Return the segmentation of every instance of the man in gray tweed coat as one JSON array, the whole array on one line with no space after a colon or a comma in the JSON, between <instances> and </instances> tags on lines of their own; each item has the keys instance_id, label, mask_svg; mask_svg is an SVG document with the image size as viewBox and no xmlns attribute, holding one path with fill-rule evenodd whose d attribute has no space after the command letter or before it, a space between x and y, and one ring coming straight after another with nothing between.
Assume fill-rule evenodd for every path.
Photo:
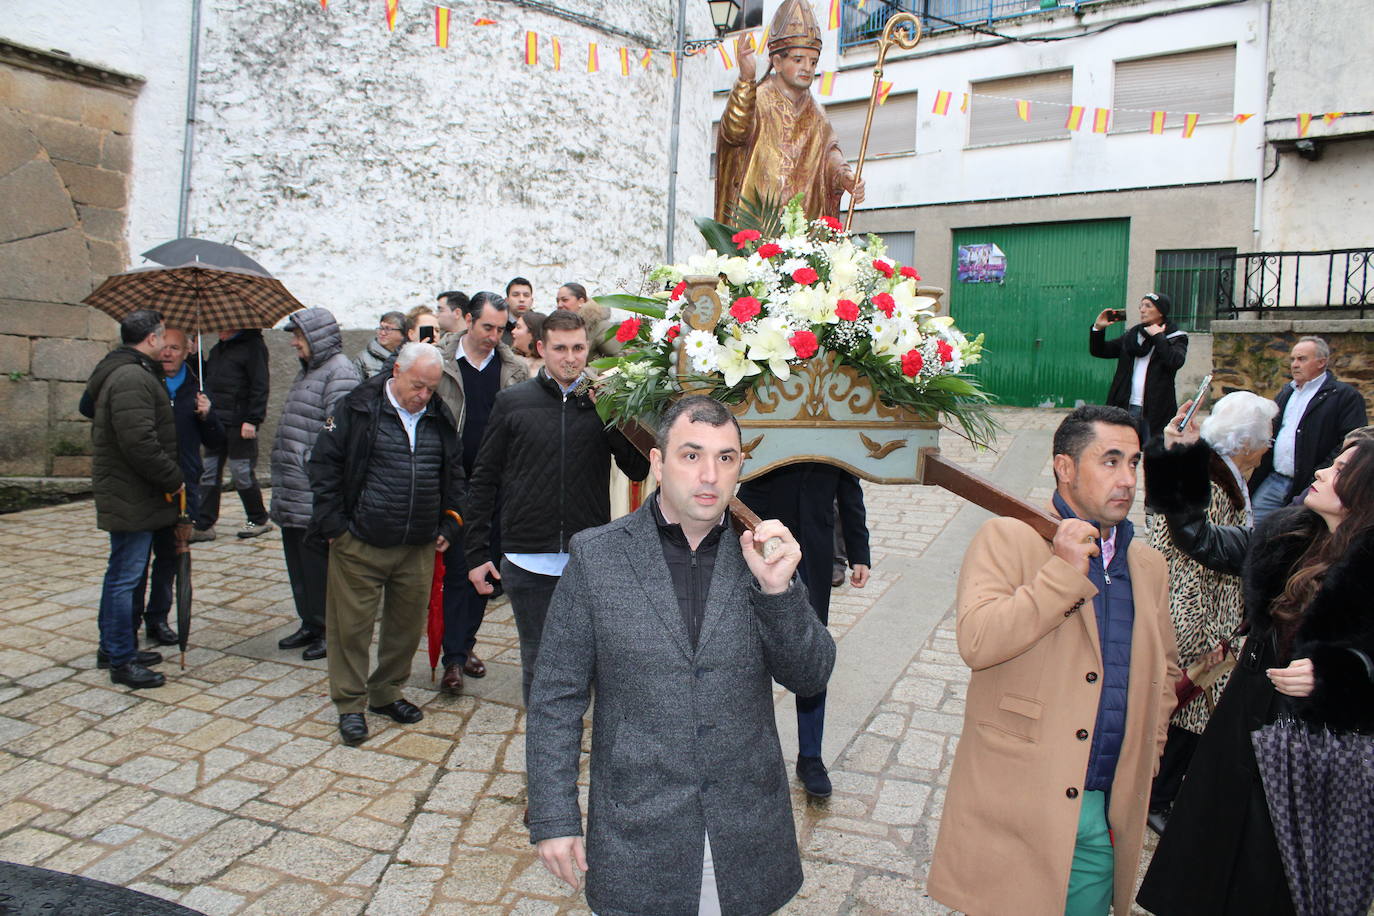
<instances>
[{"instance_id":1,"label":"man in gray tweed coat","mask_svg":"<svg viewBox=\"0 0 1374 916\"><path fill-rule=\"evenodd\" d=\"M708 398L690 396L665 413L650 464L660 489L638 512L573 537L570 562L554 594L530 698L526 736L531 834L546 868L576 888L579 870L586 873L588 905L601 916L695 916L699 913L764 914L780 908L803 883L789 791L774 719L772 681L807 697L823 690L835 661L835 643L808 604L805 588L795 575L801 551L794 537L774 519L735 539L725 515L742 463L739 427L726 407ZM584 848L577 782L582 725L595 687L587 838ZM783 546L766 559L757 547L774 536Z\"/></svg>"}]
</instances>

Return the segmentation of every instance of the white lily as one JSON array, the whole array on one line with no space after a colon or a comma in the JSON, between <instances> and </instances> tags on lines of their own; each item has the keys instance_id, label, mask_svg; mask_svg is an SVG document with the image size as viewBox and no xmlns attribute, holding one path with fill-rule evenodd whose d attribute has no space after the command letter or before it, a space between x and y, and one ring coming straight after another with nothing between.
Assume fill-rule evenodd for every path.
<instances>
[{"instance_id":1,"label":"white lily","mask_svg":"<svg viewBox=\"0 0 1374 916\"><path fill-rule=\"evenodd\" d=\"M726 384L731 387L737 385L743 378L758 374L761 370L760 366L747 358L747 345L741 340L731 337L720 347L718 359L719 369L723 373Z\"/></svg>"},{"instance_id":2,"label":"white lily","mask_svg":"<svg viewBox=\"0 0 1374 916\"><path fill-rule=\"evenodd\" d=\"M775 376L784 380L789 377L790 371L787 361L796 357L795 351L788 340L792 332L786 324L777 318L769 317L759 321L753 331L744 335L742 339L748 348L748 359L766 362Z\"/></svg>"}]
</instances>

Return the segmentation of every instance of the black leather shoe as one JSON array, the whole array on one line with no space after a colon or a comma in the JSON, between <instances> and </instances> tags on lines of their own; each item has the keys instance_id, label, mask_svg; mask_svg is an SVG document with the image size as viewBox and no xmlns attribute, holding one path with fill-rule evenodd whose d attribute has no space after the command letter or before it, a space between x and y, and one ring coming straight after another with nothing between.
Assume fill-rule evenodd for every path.
<instances>
[{"instance_id":1,"label":"black leather shoe","mask_svg":"<svg viewBox=\"0 0 1374 916\"><path fill-rule=\"evenodd\" d=\"M339 730L343 743L349 746L356 746L364 742L369 735L364 713L346 713L339 716Z\"/></svg>"},{"instance_id":2,"label":"black leather shoe","mask_svg":"<svg viewBox=\"0 0 1374 916\"><path fill-rule=\"evenodd\" d=\"M316 638L302 651L302 660L316 660L326 658L327 654L326 644L324 638Z\"/></svg>"},{"instance_id":3,"label":"black leather shoe","mask_svg":"<svg viewBox=\"0 0 1374 916\"><path fill-rule=\"evenodd\" d=\"M166 621L149 622L146 627L148 639L156 645L165 646L172 646L179 644L179 639L175 631L170 628Z\"/></svg>"},{"instance_id":4,"label":"black leather shoe","mask_svg":"<svg viewBox=\"0 0 1374 916\"><path fill-rule=\"evenodd\" d=\"M391 703L383 706L369 706L370 711L378 714L387 716L398 723L411 724L421 721L424 716L422 711L414 705L403 699L399 699Z\"/></svg>"},{"instance_id":5,"label":"black leather shoe","mask_svg":"<svg viewBox=\"0 0 1374 916\"><path fill-rule=\"evenodd\" d=\"M113 683L127 686L133 689L156 688L164 685L166 679L162 674L151 671L136 662L132 662L110 669L110 678Z\"/></svg>"},{"instance_id":6,"label":"black leather shoe","mask_svg":"<svg viewBox=\"0 0 1374 916\"><path fill-rule=\"evenodd\" d=\"M318 638L314 633L305 627L301 627L296 631L288 636L283 638L278 641L278 648L284 650L302 648L308 646Z\"/></svg>"},{"instance_id":7,"label":"black leather shoe","mask_svg":"<svg viewBox=\"0 0 1374 916\"><path fill-rule=\"evenodd\" d=\"M144 650L137 650L131 663L145 668L162 663L164 659L161 653ZM97 668L104 669L110 668L110 662L108 657L103 651L98 649L96 656Z\"/></svg>"},{"instance_id":8,"label":"black leather shoe","mask_svg":"<svg viewBox=\"0 0 1374 916\"><path fill-rule=\"evenodd\" d=\"M803 756L799 755L796 767L796 773L808 795L817 798L828 798L832 793L832 785L826 767L820 757Z\"/></svg>"}]
</instances>

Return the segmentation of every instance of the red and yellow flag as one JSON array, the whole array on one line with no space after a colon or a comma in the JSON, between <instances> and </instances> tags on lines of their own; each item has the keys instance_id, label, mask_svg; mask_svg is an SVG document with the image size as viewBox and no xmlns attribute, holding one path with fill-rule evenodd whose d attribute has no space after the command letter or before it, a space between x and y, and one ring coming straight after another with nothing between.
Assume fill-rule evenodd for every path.
<instances>
[{"instance_id":1,"label":"red and yellow flag","mask_svg":"<svg viewBox=\"0 0 1374 916\"><path fill-rule=\"evenodd\" d=\"M588 46L587 69L587 73L596 73L599 69L599 60L597 46L596 42L590 42Z\"/></svg>"},{"instance_id":2,"label":"red and yellow flag","mask_svg":"<svg viewBox=\"0 0 1374 916\"><path fill-rule=\"evenodd\" d=\"M1016 100L1015 104L1018 117L1023 121L1029 122L1030 106L1030 102L1026 100Z\"/></svg>"},{"instance_id":3,"label":"red and yellow flag","mask_svg":"<svg viewBox=\"0 0 1374 916\"><path fill-rule=\"evenodd\" d=\"M489 26L497 24L496 21L488 18L479 18L474 21L474 26Z\"/></svg>"},{"instance_id":4,"label":"red and yellow flag","mask_svg":"<svg viewBox=\"0 0 1374 916\"><path fill-rule=\"evenodd\" d=\"M1324 122L1329 125L1333 123L1344 115L1344 112L1328 112L1323 115Z\"/></svg>"},{"instance_id":5,"label":"red and yellow flag","mask_svg":"<svg viewBox=\"0 0 1374 916\"><path fill-rule=\"evenodd\" d=\"M447 8L442 6L435 6L435 35L436 45L441 48L447 48L450 16L451 11Z\"/></svg>"},{"instance_id":6,"label":"red and yellow flag","mask_svg":"<svg viewBox=\"0 0 1374 916\"><path fill-rule=\"evenodd\" d=\"M762 53L766 52L767 44L768 42L769 28L765 26L758 41L757 50Z\"/></svg>"},{"instance_id":7,"label":"red and yellow flag","mask_svg":"<svg viewBox=\"0 0 1374 916\"><path fill-rule=\"evenodd\" d=\"M399 0L386 0L386 20L389 31L394 31L398 8L398 4Z\"/></svg>"},{"instance_id":8,"label":"red and yellow flag","mask_svg":"<svg viewBox=\"0 0 1374 916\"><path fill-rule=\"evenodd\" d=\"M1302 138L1306 136L1309 130L1312 118L1312 115L1308 113L1302 113L1297 116L1298 133L1298 137Z\"/></svg>"},{"instance_id":9,"label":"red and yellow flag","mask_svg":"<svg viewBox=\"0 0 1374 916\"><path fill-rule=\"evenodd\" d=\"M629 64L628 49L621 47L618 51L621 75L624 76L629 76Z\"/></svg>"},{"instance_id":10,"label":"red and yellow flag","mask_svg":"<svg viewBox=\"0 0 1374 916\"><path fill-rule=\"evenodd\" d=\"M1111 109L1099 107L1095 109L1092 129L1094 133L1107 133L1110 121Z\"/></svg>"},{"instance_id":11,"label":"red and yellow flag","mask_svg":"<svg viewBox=\"0 0 1374 916\"><path fill-rule=\"evenodd\" d=\"M734 68L734 64L726 47L726 43L722 41L716 44L717 49L722 60L726 70L730 70Z\"/></svg>"},{"instance_id":12,"label":"red and yellow flag","mask_svg":"<svg viewBox=\"0 0 1374 916\"><path fill-rule=\"evenodd\" d=\"M840 26L840 0L830 0L828 30L837 30Z\"/></svg>"},{"instance_id":13,"label":"red and yellow flag","mask_svg":"<svg viewBox=\"0 0 1374 916\"><path fill-rule=\"evenodd\" d=\"M1084 106L1070 106L1070 108L1065 123L1065 128L1071 131L1077 131L1080 129L1084 111Z\"/></svg>"},{"instance_id":14,"label":"red and yellow flag","mask_svg":"<svg viewBox=\"0 0 1374 916\"><path fill-rule=\"evenodd\" d=\"M827 97L832 95L835 72L829 71L822 74L819 91L819 95Z\"/></svg>"},{"instance_id":15,"label":"red and yellow flag","mask_svg":"<svg viewBox=\"0 0 1374 916\"><path fill-rule=\"evenodd\" d=\"M1165 125L1166 116L1166 112L1161 110L1156 110L1151 112L1150 133L1157 135L1163 134Z\"/></svg>"},{"instance_id":16,"label":"red and yellow flag","mask_svg":"<svg viewBox=\"0 0 1374 916\"><path fill-rule=\"evenodd\" d=\"M644 69L648 69L650 67L653 53L651 49L644 49L641 54L641 65Z\"/></svg>"},{"instance_id":17,"label":"red and yellow flag","mask_svg":"<svg viewBox=\"0 0 1374 916\"><path fill-rule=\"evenodd\" d=\"M935 100L932 109L932 113L939 115L947 115L949 105L951 98L951 92L942 90L937 92Z\"/></svg>"},{"instance_id":18,"label":"red and yellow flag","mask_svg":"<svg viewBox=\"0 0 1374 916\"><path fill-rule=\"evenodd\" d=\"M320 4L322 9L327 9L327 4L328 0L320 0Z\"/></svg>"},{"instance_id":19,"label":"red and yellow flag","mask_svg":"<svg viewBox=\"0 0 1374 916\"><path fill-rule=\"evenodd\" d=\"M877 97L877 104L880 106L885 103L893 87L893 83L889 81L880 81Z\"/></svg>"},{"instance_id":20,"label":"red and yellow flag","mask_svg":"<svg viewBox=\"0 0 1374 916\"><path fill-rule=\"evenodd\" d=\"M960 108L960 113L967 113L968 109L970 94L968 93L963 93Z\"/></svg>"},{"instance_id":21,"label":"red and yellow flag","mask_svg":"<svg viewBox=\"0 0 1374 916\"><path fill-rule=\"evenodd\" d=\"M1185 115L1184 127L1182 134L1183 138L1187 139L1191 138L1198 122L1199 118L1199 114L1195 113L1189 113Z\"/></svg>"},{"instance_id":22,"label":"red and yellow flag","mask_svg":"<svg viewBox=\"0 0 1374 916\"><path fill-rule=\"evenodd\" d=\"M555 37L551 39L551 48L553 69L557 71L561 70L561 40Z\"/></svg>"},{"instance_id":23,"label":"red and yellow flag","mask_svg":"<svg viewBox=\"0 0 1374 916\"><path fill-rule=\"evenodd\" d=\"M670 74L672 78L676 79L678 74L678 59L676 51L670 51L665 53L667 53L670 59Z\"/></svg>"},{"instance_id":24,"label":"red and yellow flag","mask_svg":"<svg viewBox=\"0 0 1374 916\"><path fill-rule=\"evenodd\" d=\"M1255 115L1252 113L1240 113L1235 115L1233 120L1237 124L1242 124Z\"/></svg>"},{"instance_id":25,"label":"red and yellow flag","mask_svg":"<svg viewBox=\"0 0 1374 916\"><path fill-rule=\"evenodd\" d=\"M527 30L525 42L525 63L532 66L538 64L538 37L536 32Z\"/></svg>"}]
</instances>

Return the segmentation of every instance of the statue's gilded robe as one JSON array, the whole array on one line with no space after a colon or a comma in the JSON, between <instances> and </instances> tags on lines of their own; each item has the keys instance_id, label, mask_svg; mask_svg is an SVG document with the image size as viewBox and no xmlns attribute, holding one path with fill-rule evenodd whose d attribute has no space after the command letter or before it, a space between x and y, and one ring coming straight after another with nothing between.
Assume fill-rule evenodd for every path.
<instances>
[{"instance_id":1,"label":"statue's gilded robe","mask_svg":"<svg viewBox=\"0 0 1374 916\"><path fill-rule=\"evenodd\" d=\"M727 223L728 212L743 194L755 199L766 195L784 204L798 193L804 194L803 204L806 215L813 219L823 215L838 216L842 180L849 171L832 128L821 106L808 93L796 104L779 88L780 77L774 73L757 85L750 81L736 80L720 122L717 146L717 169L715 219Z\"/></svg>"}]
</instances>

